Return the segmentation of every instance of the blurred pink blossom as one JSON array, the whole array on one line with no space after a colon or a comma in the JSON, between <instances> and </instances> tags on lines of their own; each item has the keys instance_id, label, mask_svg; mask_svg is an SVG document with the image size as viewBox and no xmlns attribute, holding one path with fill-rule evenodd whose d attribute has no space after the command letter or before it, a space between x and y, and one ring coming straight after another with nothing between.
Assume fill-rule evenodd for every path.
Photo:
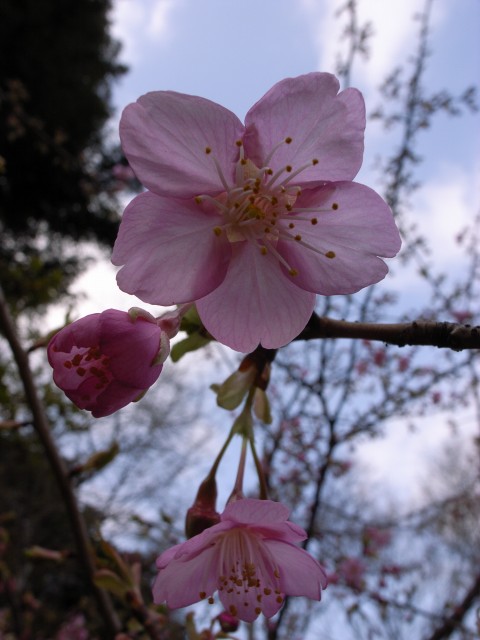
<instances>
[{"instance_id":1,"label":"blurred pink blossom","mask_svg":"<svg viewBox=\"0 0 480 640\"><path fill-rule=\"evenodd\" d=\"M346 557L338 564L336 573L329 577L329 580L336 583L341 582L354 589L361 590L364 585L364 576L366 569L366 565L361 559L354 557Z\"/></svg>"},{"instance_id":2,"label":"blurred pink blossom","mask_svg":"<svg viewBox=\"0 0 480 640\"><path fill-rule=\"evenodd\" d=\"M454 311L452 314L456 322L461 323L459 324L464 324L469 321L472 320L473 316L472 312L467 310L461 310L457 311Z\"/></svg>"},{"instance_id":3,"label":"blurred pink blossom","mask_svg":"<svg viewBox=\"0 0 480 640\"><path fill-rule=\"evenodd\" d=\"M365 528L363 535L364 554L368 556L376 556L379 550L389 544L391 540L391 532L387 529L382 529L370 526Z\"/></svg>"},{"instance_id":4,"label":"blurred pink blossom","mask_svg":"<svg viewBox=\"0 0 480 640\"><path fill-rule=\"evenodd\" d=\"M156 381L162 371L162 363L168 355L169 347L168 337L153 317L146 313L134 317L125 312L111 309L103 312L89 315L65 327L52 338L48 346L48 359L53 369L54 381L79 408L90 410L95 418L107 416L137 399Z\"/></svg>"},{"instance_id":5,"label":"blurred pink blossom","mask_svg":"<svg viewBox=\"0 0 480 640\"><path fill-rule=\"evenodd\" d=\"M112 175L118 180L122 182L129 182L135 179L135 175L133 171L130 166L119 163L112 167Z\"/></svg>"},{"instance_id":6,"label":"blurred pink blossom","mask_svg":"<svg viewBox=\"0 0 480 640\"><path fill-rule=\"evenodd\" d=\"M241 499L229 504L221 516L221 521L193 538L166 551L157 560L158 575L153 586L154 601L159 604L165 602L172 608L184 607L206 598L213 604L213 594L218 591L220 601L228 613L242 620L251 622L262 612L267 618L275 615L282 605L286 595L305 596L317 600L321 600L321 590L327 586L326 574L320 564L296 544L306 538L304 530L288 521L289 511L284 505L267 500Z\"/></svg>"},{"instance_id":7,"label":"blurred pink blossom","mask_svg":"<svg viewBox=\"0 0 480 640\"><path fill-rule=\"evenodd\" d=\"M388 205L370 188L352 181L362 165L365 111L362 94L351 87L339 93L339 82L331 73L312 73L279 82L248 111L244 124L230 111L204 98L168 91L148 93L124 110L120 125L121 144L132 168L148 191L137 196L125 209L111 262L122 267L116 276L121 289L153 304L169 305L195 301L202 322L215 339L239 351L250 352L260 344L269 349L286 345L303 330L314 308L316 294L351 294L382 279L388 270L381 257L393 257L400 249L400 238Z\"/></svg>"},{"instance_id":8,"label":"blurred pink blossom","mask_svg":"<svg viewBox=\"0 0 480 640\"><path fill-rule=\"evenodd\" d=\"M58 631L55 637L55 640L89 640L90 636L86 626L86 621L84 616L81 612L71 616L62 626Z\"/></svg>"}]
</instances>

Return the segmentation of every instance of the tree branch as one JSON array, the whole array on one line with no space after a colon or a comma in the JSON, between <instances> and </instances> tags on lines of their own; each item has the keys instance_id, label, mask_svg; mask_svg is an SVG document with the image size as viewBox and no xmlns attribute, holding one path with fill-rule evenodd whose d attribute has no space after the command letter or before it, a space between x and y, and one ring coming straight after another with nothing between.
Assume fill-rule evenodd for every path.
<instances>
[{"instance_id":1,"label":"tree branch","mask_svg":"<svg viewBox=\"0 0 480 640\"><path fill-rule=\"evenodd\" d=\"M310 340L322 338L346 338L381 341L385 343L400 346L413 345L432 346L459 351L466 349L480 349L480 326L463 325L449 322L417 321L402 323L378 324L337 320L326 317L320 317L314 313L305 328L295 340Z\"/></svg>"},{"instance_id":2,"label":"tree branch","mask_svg":"<svg viewBox=\"0 0 480 640\"><path fill-rule=\"evenodd\" d=\"M27 403L32 413L34 428L43 446L48 460L60 491L72 529L82 567L86 573L108 632L108 637L114 637L121 627L107 592L97 587L92 580L96 569L92 550L86 525L78 506L77 500L69 479L66 467L51 436L47 417L42 403L38 395L31 371L27 355L20 342L1 287L0 285L0 328L9 344L22 382Z\"/></svg>"},{"instance_id":3,"label":"tree branch","mask_svg":"<svg viewBox=\"0 0 480 640\"><path fill-rule=\"evenodd\" d=\"M455 608L453 613L445 619L443 624L439 627L429 636L428 640L442 640L446 638L449 638L462 622L466 614L478 598L480 598L480 573L476 578L472 586L466 594L463 599Z\"/></svg>"}]
</instances>

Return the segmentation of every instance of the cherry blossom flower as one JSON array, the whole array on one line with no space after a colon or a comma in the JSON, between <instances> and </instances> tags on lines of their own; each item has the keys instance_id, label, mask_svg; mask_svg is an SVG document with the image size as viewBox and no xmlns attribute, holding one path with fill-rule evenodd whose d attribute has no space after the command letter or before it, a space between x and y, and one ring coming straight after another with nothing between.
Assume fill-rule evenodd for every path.
<instances>
[{"instance_id":1,"label":"cherry blossom flower","mask_svg":"<svg viewBox=\"0 0 480 640\"><path fill-rule=\"evenodd\" d=\"M228 613L242 620L252 622L261 613L270 618L280 609L286 595L305 596L317 600L321 599L321 590L327 586L326 575L319 562L295 544L307 538L303 529L288 521L289 511L284 505L272 501L252 499L240 499L229 504L221 516L221 521L193 538L166 551L157 560L158 575L153 586L154 603L166 602L170 608L184 607L206 598L213 604L213 594L218 591L219 598Z\"/></svg>"},{"instance_id":2,"label":"cherry blossom flower","mask_svg":"<svg viewBox=\"0 0 480 640\"><path fill-rule=\"evenodd\" d=\"M135 198L125 209L111 261L121 267L116 279L121 289L150 303L168 305L195 301L202 322L214 338L238 351L251 352L259 343L268 349L286 345L302 331L313 311L316 295L351 294L382 279L389 270L380 257L392 257L400 250L400 238L388 205L371 188L352 182L362 163L365 111L362 95L354 88L339 92L339 81L329 73L313 73L279 82L247 112L244 126L232 112L204 98L168 91L148 93L124 110L120 125L121 144L132 168L148 190Z\"/></svg>"},{"instance_id":3,"label":"cherry blossom flower","mask_svg":"<svg viewBox=\"0 0 480 640\"><path fill-rule=\"evenodd\" d=\"M168 355L169 347L167 335L160 327L155 319L145 312L141 315L110 309L100 313L89 315L65 327L54 336L48 346L48 359L53 369L54 381L79 408L90 410L95 418L107 416L137 399L156 381L162 371L162 363Z\"/></svg>"}]
</instances>

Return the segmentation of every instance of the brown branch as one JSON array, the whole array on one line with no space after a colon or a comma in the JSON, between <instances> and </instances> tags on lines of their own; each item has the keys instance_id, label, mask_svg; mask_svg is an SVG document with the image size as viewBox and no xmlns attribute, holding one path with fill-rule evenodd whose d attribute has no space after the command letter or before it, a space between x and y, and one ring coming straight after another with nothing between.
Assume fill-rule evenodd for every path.
<instances>
[{"instance_id":1,"label":"brown branch","mask_svg":"<svg viewBox=\"0 0 480 640\"><path fill-rule=\"evenodd\" d=\"M455 607L454 611L449 617L445 618L444 623L439 627L429 636L428 640L442 640L450 637L455 630L460 626L466 614L474 604L480 597L480 573L476 578L472 586L466 594L461 602Z\"/></svg>"},{"instance_id":2,"label":"brown branch","mask_svg":"<svg viewBox=\"0 0 480 640\"><path fill-rule=\"evenodd\" d=\"M480 327L448 322L417 321L402 323L378 324L337 320L326 317L320 317L314 313L306 327L295 340L310 340L322 338L346 338L381 341L385 343L400 346L413 345L432 346L459 351L466 349L480 349Z\"/></svg>"},{"instance_id":3,"label":"brown branch","mask_svg":"<svg viewBox=\"0 0 480 640\"><path fill-rule=\"evenodd\" d=\"M64 463L51 436L48 420L42 403L39 397L31 371L27 355L20 342L2 290L0 285L0 328L9 344L22 382L27 403L32 413L33 426L44 448L45 453L59 488L73 532L81 564L86 574L96 599L98 608L103 618L109 637L113 637L119 632L121 627L107 592L97 587L92 580L96 569L92 550L86 525L80 510Z\"/></svg>"}]
</instances>

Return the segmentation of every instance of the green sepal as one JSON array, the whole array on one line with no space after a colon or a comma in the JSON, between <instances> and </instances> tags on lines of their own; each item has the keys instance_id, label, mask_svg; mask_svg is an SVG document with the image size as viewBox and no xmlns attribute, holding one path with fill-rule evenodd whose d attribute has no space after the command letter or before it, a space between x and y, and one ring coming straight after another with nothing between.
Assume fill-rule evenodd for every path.
<instances>
[{"instance_id":1,"label":"green sepal","mask_svg":"<svg viewBox=\"0 0 480 640\"><path fill-rule=\"evenodd\" d=\"M173 362L177 362L187 353L198 350L210 342L210 338L198 333L193 333L177 343L171 348L170 357Z\"/></svg>"}]
</instances>

